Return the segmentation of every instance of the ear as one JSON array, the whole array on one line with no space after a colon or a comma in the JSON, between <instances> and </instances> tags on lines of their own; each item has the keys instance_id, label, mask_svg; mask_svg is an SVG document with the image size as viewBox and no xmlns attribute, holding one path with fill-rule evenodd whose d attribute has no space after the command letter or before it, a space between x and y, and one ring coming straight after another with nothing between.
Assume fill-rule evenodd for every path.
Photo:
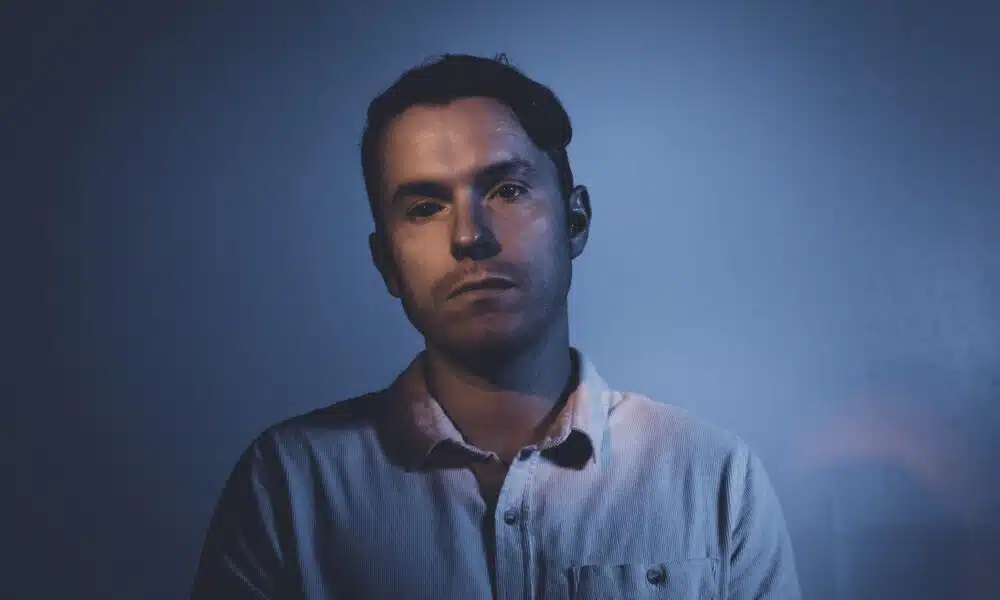
<instances>
[{"instance_id":1,"label":"ear","mask_svg":"<svg viewBox=\"0 0 1000 600\"><path fill-rule=\"evenodd\" d=\"M584 186L578 185L572 190L567 203L567 229L569 237L571 259L578 257L583 251L588 239L592 214L588 189Z\"/></svg>"},{"instance_id":2,"label":"ear","mask_svg":"<svg viewBox=\"0 0 1000 600\"><path fill-rule=\"evenodd\" d=\"M371 256L373 263L380 274L389 293L396 298L400 298L400 285L397 266L393 257L392 252L385 240L385 235L376 231L369 235L369 247Z\"/></svg>"}]
</instances>

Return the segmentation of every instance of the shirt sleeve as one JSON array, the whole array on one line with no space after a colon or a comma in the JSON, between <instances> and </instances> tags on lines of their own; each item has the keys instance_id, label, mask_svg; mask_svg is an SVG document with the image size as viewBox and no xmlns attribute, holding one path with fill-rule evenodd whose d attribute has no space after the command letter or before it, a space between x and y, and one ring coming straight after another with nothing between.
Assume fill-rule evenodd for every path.
<instances>
[{"instance_id":1,"label":"shirt sleeve","mask_svg":"<svg viewBox=\"0 0 1000 600\"><path fill-rule=\"evenodd\" d=\"M258 439L241 456L226 482L211 519L201 552L191 596L191 600L272 600L285 597L280 587L280 574L283 568L283 556L278 534L276 491L278 488L274 465L267 464L262 446L262 439Z\"/></svg>"},{"instance_id":2,"label":"shirt sleeve","mask_svg":"<svg viewBox=\"0 0 1000 600\"><path fill-rule=\"evenodd\" d=\"M801 600L801 592L793 552L782 509L770 480L759 458L746 449L744 455L739 461L731 490L732 503L728 589L727 599L734 600Z\"/></svg>"}]
</instances>

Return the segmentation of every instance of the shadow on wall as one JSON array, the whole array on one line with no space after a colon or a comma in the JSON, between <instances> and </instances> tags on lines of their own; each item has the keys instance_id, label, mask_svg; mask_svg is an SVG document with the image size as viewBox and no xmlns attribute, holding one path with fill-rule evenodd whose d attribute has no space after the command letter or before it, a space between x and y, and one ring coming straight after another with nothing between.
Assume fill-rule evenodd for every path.
<instances>
[{"instance_id":1,"label":"shadow on wall","mask_svg":"<svg viewBox=\"0 0 1000 600\"><path fill-rule=\"evenodd\" d=\"M1000 542L1000 532L991 531L986 507L989 474L977 466L988 463L975 460L974 441L962 425L942 415L956 407L934 402L957 402L958 389L949 397L924 392L900 393L900 386L879 385L852 396L802 430L796 445L794 477L786 509L794 541L804 596L816 600L857 600L895 598L976 600L996 597L997 573L992 545Z\"/></svg>"}]
</instances>

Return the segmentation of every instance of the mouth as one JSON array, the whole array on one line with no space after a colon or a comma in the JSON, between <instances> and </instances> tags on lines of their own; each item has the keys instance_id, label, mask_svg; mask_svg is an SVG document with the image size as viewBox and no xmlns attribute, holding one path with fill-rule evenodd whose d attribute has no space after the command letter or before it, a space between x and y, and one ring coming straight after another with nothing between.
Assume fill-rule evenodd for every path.
<instances>
[{"instance_id":1,"label":"mouth","mask_svg":"<svg viewBox=\"0 0 1000 600\"><path fill-rule=\"evenodd\" d=\"M449 299L469 292L482 291L501 291L515 287L514 283L509 280L498 277L491 277L467 283L462 285L457 288L450 294Z\"/></svg>"}]
</instances>

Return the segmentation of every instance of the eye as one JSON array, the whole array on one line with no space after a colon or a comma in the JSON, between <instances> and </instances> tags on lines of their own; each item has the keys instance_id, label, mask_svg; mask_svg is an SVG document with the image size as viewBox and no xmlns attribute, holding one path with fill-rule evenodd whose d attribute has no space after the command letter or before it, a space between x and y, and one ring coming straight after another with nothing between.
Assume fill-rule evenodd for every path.
<instances>
[{"instance_id":1,"label":"eye","mask_svg":"<svg viewBox=\"0 0 1000 600\"><path fill-rule=\"evenodd\" d=\"M415 219L426 218L434 215L440 208L439 204L431 202L419 202L409 208L406 213L407 217Z\"/></svg>"},{"instance_id":2,"label":"eye","mask_svg":"<svg viewBox=\"0 0 1000 600\"><path fill-rule=\"evenodd\" d=\"M524 185L513 183L506 183L497 187L495 191L495 195L508 200L519 198L527 193L528 189Z\"/></svg>"}]
</instances>

